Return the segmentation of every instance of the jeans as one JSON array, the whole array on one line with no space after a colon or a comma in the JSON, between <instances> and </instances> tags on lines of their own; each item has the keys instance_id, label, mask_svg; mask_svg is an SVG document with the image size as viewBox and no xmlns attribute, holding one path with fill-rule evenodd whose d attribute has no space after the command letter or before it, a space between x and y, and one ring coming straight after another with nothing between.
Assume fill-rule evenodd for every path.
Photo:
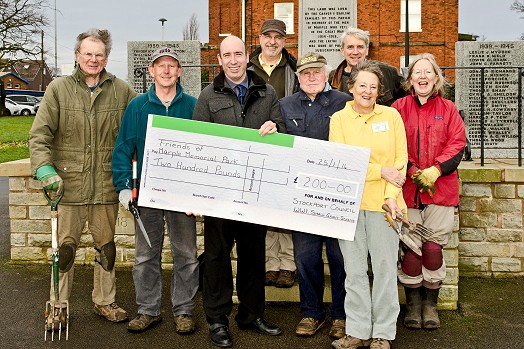
<instances>
[{"instance_id":1,"label":"jeans","mask_svg":"<svg viewBox=\"0 0 524 349\"><path fill-rule=\"evenodd\" d=\"M135 261L133 269L133 277L136 293L136 301L138 305L138 313L154 316L160 315L160 309L162 294L162 269L161 264L164 235L164 219L167 226L173 260L173 268L171 282L171 293L172 311L175 316L183 314L192 314L195 307L194 299L199 285L196 237L196 221L194 216L187 216L185 213L140 207L140 216L150 240L152 247L148 245L138 225L135 220Z\"/></svg>"},{"instance_id":2,"label":"jeans","mask_svg":"<svg viewBox=\"0 0 524 349\"><path fill-rule=\"evenodd\" d=\"M343 257L341 253L337 239L311 234L297 232L293 232L293 238L295 257L295 261L297 266L300 296L300 306L302 317L308 317L323 320L326 316L326 311L323 304L324 284L324 262L322 258L322 250L324 242L326 243L326 250L331 277L332 295L332 302L330 306L330 315L332 320L339 319L345 319L344 302L346 292L344 286L345 274Z\"/></svg>"}]
</instances>

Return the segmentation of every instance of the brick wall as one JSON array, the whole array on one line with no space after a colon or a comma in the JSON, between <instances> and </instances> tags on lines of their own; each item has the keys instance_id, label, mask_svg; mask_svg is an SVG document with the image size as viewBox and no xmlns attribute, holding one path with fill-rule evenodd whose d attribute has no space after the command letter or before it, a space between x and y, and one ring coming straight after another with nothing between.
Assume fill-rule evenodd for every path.
<instances>
[{"instance_id":1,"label":"brick wall","mask_svg":"<svg viewBox=\"0 0 524 349\"><path fill-rule=\"evenodd\" d=\"M425 52L433 53L441 66L455 66L455 43L458 39L458 0L423 0L422 5L422 32L410 32L410 56ZM405 33L400 31L400 0L359 0L357 4L357 26L370 32L372 47L370 54L371 58L386 62L398 68L400 59L405 52ZM219 34L229 33L241 37L241 2L232 2L228 0L215 0L209 2L209 50L216 50L222 39ZM258 40L259 30L264 20L274 17L273 4L292 0L258 0L246 2L246 44L248 52L252 52L259 44ZM298 39L299 25L298 21L299 1L293 0L294 6L294 20L295 34L287 36L286 49L296 57L298 50ZM216 52L205 57L210 57L212 61L207 61L202 56L202 62L210 64L216 63ZM447 77L454 81L454 74L450 73Z\"/></svg>"}]
</instances>

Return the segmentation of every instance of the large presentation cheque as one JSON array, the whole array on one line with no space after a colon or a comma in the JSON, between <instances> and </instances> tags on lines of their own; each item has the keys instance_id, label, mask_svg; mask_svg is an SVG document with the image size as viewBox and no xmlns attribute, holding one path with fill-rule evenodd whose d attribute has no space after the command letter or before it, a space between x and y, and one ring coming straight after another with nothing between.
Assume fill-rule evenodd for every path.
<instances>
[{"instance_id":1,"label":"large presentation cheque","mask_svg":"<svg viewBox=\"0 0 524 349\"><path fill-rule=\"evenodd\" d=\"M294 230L348 240L353 240L370 153L369 149L277 133L260 137L257 130L154 115L149 115L139 195L139 206L194 213Z\"/></svg>"}]
</instances>

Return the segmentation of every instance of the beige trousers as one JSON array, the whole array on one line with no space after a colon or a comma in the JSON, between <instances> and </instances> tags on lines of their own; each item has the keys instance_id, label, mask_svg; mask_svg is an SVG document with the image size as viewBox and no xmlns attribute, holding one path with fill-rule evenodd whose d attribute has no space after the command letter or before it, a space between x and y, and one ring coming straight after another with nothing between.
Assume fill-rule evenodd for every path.
<instances>
[{"instance_id":1,"label":"beige trousers","mask_svg":"<svg viewBox=\"0 0 524 349\"><path fill-rule=\"evenodd\" d=\"M97 204L95 205L58 205L58 243L60 247L64 243L71 243L79 246L82 233L85 229L90 232L94 242L95 247L98 248L114 240L116 220L118 213L118 204L109 204L107 205ZM116 291L116 286L115 269L108 271L104 270L98 263L95 263L92 297L92 301L96 304L103 305L111 304L115 301ZM64 273L59 272L59 296L60 300L68 300L70 297L73 283L74 271L74 263L70 270ZM53 277L51 272L51 282L50 299L55 301L53 282Z\"/></svg>"}]
</instances>

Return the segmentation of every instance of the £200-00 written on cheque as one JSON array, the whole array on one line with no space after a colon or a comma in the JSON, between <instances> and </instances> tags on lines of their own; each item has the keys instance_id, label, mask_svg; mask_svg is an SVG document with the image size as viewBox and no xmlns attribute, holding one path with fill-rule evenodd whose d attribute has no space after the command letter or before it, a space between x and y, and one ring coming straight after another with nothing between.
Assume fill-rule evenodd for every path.
<instances>
[{"instance_id":1,"label":"\u00a3200-00 written on cheque","mask_svg":"<svg viewBox=\"0 0 524 349\"><path fill-rule=\"evenodd\" d=\"M199 214L283 228L348 240L353 240L370 153L370 149L278 133L261 137L257 130L161 116L149 115L140 187L139 206L186 212L198 212Z\"/></svg>"}]
</instances>

